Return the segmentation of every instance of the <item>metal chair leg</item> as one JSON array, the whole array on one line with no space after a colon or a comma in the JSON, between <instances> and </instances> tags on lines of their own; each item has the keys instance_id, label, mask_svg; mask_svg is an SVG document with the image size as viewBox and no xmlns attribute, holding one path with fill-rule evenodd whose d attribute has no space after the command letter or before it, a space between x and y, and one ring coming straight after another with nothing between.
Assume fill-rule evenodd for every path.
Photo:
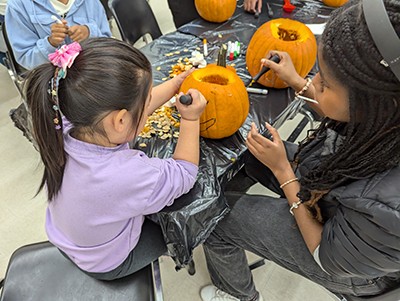
<instances>
[{"instance_id":1,"label":"metal chair leg","mask_svg":"<svg viewBox=\"0 0 400 301\"><path fill-rule=\"evenodd\" d=\"M159 259L156 260L152 262L153 278L155 294L155 300L158 301L163 301L163 294L162 285L160 268L159 263Z\"/></svg>"}]
</instances>

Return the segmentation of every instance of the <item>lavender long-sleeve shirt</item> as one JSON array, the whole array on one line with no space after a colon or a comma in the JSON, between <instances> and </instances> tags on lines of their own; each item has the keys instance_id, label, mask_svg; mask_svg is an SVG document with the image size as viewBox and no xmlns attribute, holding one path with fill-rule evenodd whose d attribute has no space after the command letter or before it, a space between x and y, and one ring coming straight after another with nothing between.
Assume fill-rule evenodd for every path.
<instances>
[{"instance_id":1,"label":"lavender long-sleeve shirt","mask_svg":"<svg viewBox=\"0 0 400 301\"><path fill-rule=\"evenodd\" d=\"M77 140L65 133L64 137L67 160L61 189L55 198L48 205L46 216L46 229L49 240L64 252L82 269L91 272L108 272L121 264L138 242L145 215L157 212L164 207L172 204L174 199L188 192L194 184L198 169L196 165L185 161L170 159L149 158L142 151L129 149L128 144L124 144L116 147L109 148L87 143Z\"/></svg>"}]
</instances>

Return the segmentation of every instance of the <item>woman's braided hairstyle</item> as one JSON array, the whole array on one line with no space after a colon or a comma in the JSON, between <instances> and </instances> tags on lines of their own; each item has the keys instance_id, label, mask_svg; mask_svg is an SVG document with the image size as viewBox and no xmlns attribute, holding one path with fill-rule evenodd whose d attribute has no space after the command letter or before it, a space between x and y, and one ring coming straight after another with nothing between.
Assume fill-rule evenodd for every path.
<instances>
[{"instance_id":1,"label":"woman's braided hairstyle","mask_svg":"<svg viewBox=\"0 0 400 301\"><path fill-rule=\"evenodd\" d=\"M336 78L349 92L350 121L344 125L336 121L325 119L317 130L301 144L296 159L301 163L302 151L317 135L327 129L340 127L345 138L342 144L335 153L323 159L318 166L302 177L299 197L306 202L318 220L322 221L316 202L328 191L351 180L366 178L399 165L400 159L400 82L389 68L381 64L382 57L373 41L363 15L362 1L349 1L348 4L334 11L322 36L322 56L332 76ZM398 36L400 36L400 0L383 0L390 20Z\"/></svg>"}]
</instances>

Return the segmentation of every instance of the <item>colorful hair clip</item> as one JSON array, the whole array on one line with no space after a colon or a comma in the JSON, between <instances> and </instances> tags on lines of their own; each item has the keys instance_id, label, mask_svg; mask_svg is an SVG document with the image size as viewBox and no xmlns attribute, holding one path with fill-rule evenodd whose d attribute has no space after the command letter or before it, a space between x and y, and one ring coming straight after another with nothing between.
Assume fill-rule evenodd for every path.
<instances>
[{"instance_id":1,"label":"colorful hair clip","mask_svg":"<svg viewBox=\"0 0 400 301\"><path fill-rule=\"evenodd\" d=\"M67 68L71 67L75 59L79 54L81 50L81 47L79 43L75 42L72 42L74 43L64 45L62 46L53 53L49 54L48 57L51 63L55 66L62 69L64 71L59 73L59 77L64 79L67 73Z\"/></svg>"}]
</instances>

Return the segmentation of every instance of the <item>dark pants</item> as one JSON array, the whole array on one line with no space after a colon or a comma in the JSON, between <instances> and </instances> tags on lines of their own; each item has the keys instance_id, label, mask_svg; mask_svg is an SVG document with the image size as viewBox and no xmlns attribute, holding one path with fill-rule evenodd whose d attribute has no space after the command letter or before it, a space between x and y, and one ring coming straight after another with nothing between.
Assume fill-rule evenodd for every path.
<instances>
[{"instance_id":1,"label":"dark pants","mask_svg":"<svg viewBox=\"0 0 400 301\"><path fill-rule=\"evenodd\" d=\"M383 291L389 286L379 280L367 280L359 278L343 278L332 276L323 271L313 258L306 245L293 217L289 212L289 207L286 198L274 198L262 195L247 195L242 192L226 192L228 203L232 204L232 210L218 225L204 244L207 265L212 281L215 286L241 300L250 300L257 294L244 250L248 250L262 257L272 261L289 270L303 276L333 292L360 295L374 295ZM246 166L246 173L252 178L281 194L278 183L268 168L251 156Z\"/></svg>"},{"instance_id":2,"label":"dark pants","mask_svg":"<svg viewBox=\"0 0 400 301\"><path fill-rule=\"evenodd\" d=\"M177 28L195 19L200 17L195 7L194 0L168 0L168 4L171 11L176 28Z\"/></svg>"},{"instance_id":3,"label":"dark pants","mask_svg":"<svg viewBox=\"0 0 400 301\"><path fill-rule=\"evenodd\" d=\"M102 273L94 273L83 271L90 276L99 280L113 280L127 276L143 268L161 256L167 253L167 248L161 231L161 227L148 219L146 219L142 227L142 231L138 243L121 265L111 271ZM66 257L69 259L65 253L61 252Z\"/></svg>"}]
</instances>

